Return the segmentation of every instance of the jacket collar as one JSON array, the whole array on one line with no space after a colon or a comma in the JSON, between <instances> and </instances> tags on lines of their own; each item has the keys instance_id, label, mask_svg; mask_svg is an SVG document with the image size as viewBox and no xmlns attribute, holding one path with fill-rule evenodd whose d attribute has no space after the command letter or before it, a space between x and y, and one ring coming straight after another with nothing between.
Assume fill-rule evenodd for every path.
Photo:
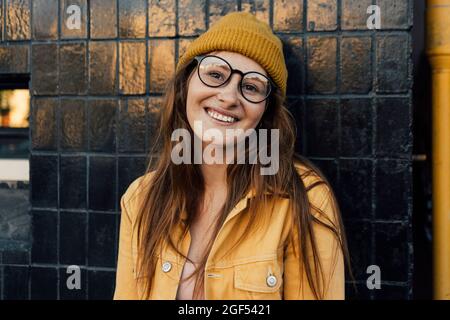
<instances>
[{"instance_id":1,"label":"jacket collar","mask_svg":"<svg viewBox=\"0 0 450 320\"><path fill-rule=\"evenodd\" d=\"M256 195L256 191L253 187L242 199L238 201L238 202L228 215L224 223L226 222L244 210L248 205L248 200ZM181 219L183 222L187 220L187 212L183 211L181 215ZM267 195L273 194L270 192L265 190L264 194L269 194Z\"/></svg>"}]
</instances>

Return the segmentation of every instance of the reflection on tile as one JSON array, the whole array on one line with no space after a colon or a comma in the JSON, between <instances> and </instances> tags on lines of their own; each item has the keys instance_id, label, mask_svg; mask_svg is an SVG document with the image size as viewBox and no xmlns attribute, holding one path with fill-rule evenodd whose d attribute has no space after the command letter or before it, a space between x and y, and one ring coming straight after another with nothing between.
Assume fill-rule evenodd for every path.
<instances>
[{"instance_id":1,"label":"reflection on tile","mask_svg":"<svg viewBox=\"0 0 450 320\"><path fill-rule=\"evenodd\" d=\"M4 38L4 32L3 27L4 25L3 20L4 22L3 11L4 5L3 1L0 1L0 39L3 40Z\"/></svg>"},{"instance_id":2,"label":"reflection on tile","mask_svg":"<svg viewBox=\"0 0 450 320\"><path fill-rule=\"evenodd\" d=\"M58 0L42 0L40 1L33 1L33 15L32 24L33 39L43 40L46 39L58 39Z\"/></svg>"},{"instance_id":3,"label":"reflection on tile","mask_svg":"<svg viewBox=\"0 0 450 320\"><path fill-rule=\"evenodd\" d=\"M273 27L275 31L296 32L303 31L303 1L291 0L283 1L285 0L275 0L273 9L274 21Z\"/></svg>"},{"instance_id":4,"label":"reflection on tile","mask_svg":"<svg viewBox=\"0 0 450 320\"><path fill-rule=\"evenodd\" d=\"M61 0L61 9L60 13L61 21L61 39L80 38L87 38L87 0Z\"/></svg>"},{"instance_id":5,"label":"reflection on tile","mask_svg":"<svg viewBox=\"0 0 450 320\"><path fill-rule=\"evenodd\" d=\"M151 152L154 151L153 154L158 153L162 145L156 145L156 139L158 131L161 111L163 102L163 97L150 97L148 100L147 124L148 128L148 134L147 138L148 140L147 145L148 147L147 152Z\"/></svg>"},{"instance_id":6,"label":"reflection on tile","mask_svg":"<svg viewBox=\"0 0 450 320\"><path fill-rule=\"evenodd\" d=\"M61 151L82 151L86 150L87 144L86 125L87 121L86 112L86 104L85 100L77 99L61 99L60 112L61 121L60 144Z\"/></svg>"},{"instance_id":7,"label":"reflection on tile","mask_svg":"<svg viewBox=\"0 0 450 320\"><path fill-rule=\"evenodd\" d=\"M269 12L270 0L241 0L241 11L248 12L252 13L252 14L256 15L257 19L258 19L265 22L269 25ZM277 2L275 0L274 2L274 6L275 6Z\"/></svg>"},{"instance_id":8,"label":"reflection on tile","mask_svg":"<svg viewBox=\"0 0 450 320\"><path fill-rule=\"evenodd\" d=\"M85 94L87 86L86 65L86 44L83 42L79 43L64 43L60 45L59 83L60 93L63 94Z\"/></svg>"},{"instance_id":9,"label":"reflection on tile","mask_svg":"<svg viewBox=\"0 0 450 320\"><path fill-rule=\"evenodd\" d=\"M376 4L380 7L381 11L382 22L381 27L383 29L407 29L411 26L412 22L411 16L409 12L409 7L412 6L411 1L399 0L376 0Z\"/></svg>"},{"instance_id":10,"label":"reflection on tile","mask_svg":"<svg viewBox=\"0 0 450 320\"><path fill-rule=\"evenodd\" d=\"M146 46L145 41L134 42L128 41L120 42L119 52L120 60L119 80L120 82L120 92L124 94L144 94L146 91Z\"/></svg>"},{"instance_id":11,"label":"reflection on tile","mask_svg":"<svg viewBox=\"0 0 450 320\"><path fill-rule=\"evenodd\" d=\"M308 31L337 30L337 0L308 0L307 23Z\"/></svg>"},{"instance_id":12,"label":"reflection on tile","mask_svg":"<svg viewBox=\"0 0 450 320\"><path fill-rule=\"evenodd\" d=\"M307 59L308 63L307 68L307 86L308 92L319 93L336 93L336 49L337 43L336 38L330 37L310 37L307 41Z\"/></svg>"},{"instance_id":13,"label":"reflection on tile","mask_svg":"<svg viewBox=\"0 0 450 320\"><path fill-rule=\"evenodd\" d=\"M103 0L90 0L90 34L93 39L108 38L117 38L117 0L111 0L107 2Z\"/></svg>"},{"instance_id":14,"label":"reflection on tile","mask_svg":"<svg viewBox=\"0 0 450 320\"><path fill-rule=\"evenodd\" d=\"M88 103L89 125L89 150L91 151L115 153L116 149L115 137L116 127L116 114L118 101L114 99L99 99L97 100L89 100Z\"/></svg>"},{"instance_id":15,"label":"reflection on tile","mask_svg":"<svg viewBox=\"0 0 450 320\"><path fill-rule=\"evenodd\" d=\"M119 152L145 152L145 135L146 131L145 112L145 105L146 103L144 99L138 98L140 99L120 99L120 114L118 140L118 148Z\"/></svg>"},{"instance_id":16,"label":"reflection on tile","mask_svg":"<svg viewBox=\"0 0 450 320\"><path fill-rule=\"evenodd\" d=\"M231 12L237 11L238 9L238 5L236 0L210 0L209 3L209 27L210 27L223 16Z\"/></svg>"},{"instance_id":17,"label":"reflection on tile","mask_svg":"<svg viewBox=\"0 0 450 320\"><path fill-rule=\"evenodd\" d=\"M119 0L119 37L124 38L144 38L146 35L146 0L137 0L129 1Z\"/></svg>"},{"instance_id":18,"label":"reflection on tile","mask_svg":"<svg viewBox=\"0 0 450 320\"><path fill-rule=\"evenodd\" d=\"M368 20L367 8L372 4L373 0L342 0L342 8L341 25L342 29L347 30L367 30L367 18Z\"/></svg>"},{"instance_id":19,"label":"reflection on tile","mask_svg":"<svg viewBox=\"0 0 450 320\"><path fill-rule=\"evenodd\" d=\"M176 35L176 0L163 0L161 1L149 1L149 15L148 19L149 27L149 36L154 37L168 37Z\"/></svg>"},{"instance_id":20,"label":"reflection on tile","mask_svg":"<svg viewBox=\"0 0 450 320\"><path fill-rule=\"evenodd\" d=\"M30 0L5 0L6 4L6 17L5 38L8 40L26 40L30 39L31 32L30 31Z\"/></svg>"},{"instance_id":21,"label":"reflection on tile","mask_svg":"<svg viewBox=\"0 0 450 320\"><path fill-rule=\"evenodd\" d=\"M32 85L31 89L33 95L57 94L58 90L58 82L57 65L58 63L57 44L32 44L32 66L31 71Z\"/></svg>"},{"instance_id":22,"label":"reflection on tile","mask_svg":"<svg viewBox=\"0 0 450 320\"><path fill-rule=\"evenodd\" d=\"M148 57L149 57L150 79L150 92L154 93L159 92L161 93L165 91L166 85L170 78L174 75L175 71L175 42L172 40L149 40L149 52Z\"/></svg>"},{"instance_id":23,"label":"reflection on tile","mask_svg":"<svg viewBox=\"0 0 450 320\"><path fill-rule=\"evenodd\" d=\"M377 92L385 92L394 93L406 92L410 89L412 81L410 77L409 63L410 52L409 37L406 33L399 35L390 35L377 37L377 47L376 51L377 69Z\"/></svg>"},{"instance_id":24,"label":"reflection on tile","mask_svg":"<svg viewBox=\"0 0 450 320\"><path fill-rule=\"evenodd\" d=\"M56 114L58 106L58 99L38 98L34 98L32 101L32 118L31 127L32 149L35 150L56 150L57 146L56 135Z\"/></svg>"},{"instance_id":25,"label":"reflection on tile","mask_svg":"<svg viewBox=\"0 0 450 320\"><path fill-rule=\"evenodd\" d=\"M0 45L0 73L29 73L29 46L25 45Z\"/></svg>"},{"instance_id":26,"label":"reflection on tile","mask_svg":"<svg viewBox=\"0 0 450 320\"><path fill-rule=\"evenodd\" d=\"M178 14L179 34L184 36L191 35L198 35L202 33L206 30L205 19L205 0L179 0L178 4L179 6L178 10Z\"/></svg>"},{"instance_id":27,"label":"reflection on tile","mask_svg":"<svg viewBox=\"0 0 450 320\"><path fill-rule=\"evenodd\" d=\"M305 75L304 56L304 49L303 38L296 36L286 36L282 38L286 44L284 51L286 64L289 74L295 74L294 78L288 76L287 93L289 95L298 95L303 94L304 90Z\"/></svg>"},{"instance_id":28,"label":"reflection on tile","mask_svg":"<svg viewBox=\"0 0 450 320\"><path fill-rule=\"evenodd\" d=\"M190 44L191 43L193 42L193 39L178 39L178 57L181 57L184 53Z\"/></svg>"},{"instance_id":29,"label":"reflection on tile","mask_svg":"<svg viewBox=\"0 0 450 320\"><path fill-rule=\"evenodd\" d=\"M356 37L352 38L348 37L344 37L341 41L341 68L342 72L341 79L341 92L346 93L368 93L372 87L372 67L370 50L371 48L371 39L368 37Z\"/></svg>"},{"instance_id":30,"label":"reflection on tile","mask_svg":"<svg viewBox=\"0 0 450 320\"><path fill-rule=\"evenodd\" d=\"M89 45L89 54L90 58L89 63L89 92L94 95L99 94L108 94L112 95L117 93L117 69L116 65L117 59L117 42L91 41Z\"/></svg>"}]
</instances>

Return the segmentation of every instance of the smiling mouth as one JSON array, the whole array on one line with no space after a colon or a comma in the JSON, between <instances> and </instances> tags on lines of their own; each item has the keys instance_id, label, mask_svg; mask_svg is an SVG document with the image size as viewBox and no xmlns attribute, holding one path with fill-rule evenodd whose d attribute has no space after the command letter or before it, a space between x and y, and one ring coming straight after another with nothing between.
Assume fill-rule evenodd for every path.
<instances>
[{"instance_id":1,"label":"smiling mouth","mask_svg":"<svg viewBox=\"0 0 450 320\"><path fill-rule=\"evenodd\" d=\"M219 113L215 111L210 108L205 108L206 113L212 118L223 123L234 123L238 121L239 121L239 119L229 116L224 115Z\"/></svg>"}]
</instances>

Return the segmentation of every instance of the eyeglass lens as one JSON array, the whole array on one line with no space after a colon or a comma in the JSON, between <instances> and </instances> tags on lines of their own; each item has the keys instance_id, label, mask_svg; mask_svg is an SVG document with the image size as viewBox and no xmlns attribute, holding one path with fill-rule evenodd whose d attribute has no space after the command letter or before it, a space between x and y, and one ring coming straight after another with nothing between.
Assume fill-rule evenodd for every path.
<instances>
[{"instance_id":1,"label":"eyeglass lens","mask_svg":"<svg viewBox=\"0 0 450 320\"><path fill-rule=\"evenodd\" d=\"M199 75L201 80L207 85L213 87L218 87L224 84L229 78L231 74L230 66L223 60L219 58L207 56L201 62L199 69ZM270 88L268 79L263 75L256 72L250 72L245 75L241 81L241 87L243 96L247 99L253 102L260 102L266 99L269 93Z\"/></svg>"}]
</instances>

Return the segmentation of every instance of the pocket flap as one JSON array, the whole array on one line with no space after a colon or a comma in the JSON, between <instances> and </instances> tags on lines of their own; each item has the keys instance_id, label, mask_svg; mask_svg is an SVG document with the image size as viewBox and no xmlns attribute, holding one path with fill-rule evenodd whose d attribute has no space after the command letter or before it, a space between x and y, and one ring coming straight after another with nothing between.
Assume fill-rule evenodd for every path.
<instances>
[{"instance_id":1,"label":"pocket flap","mask_svg":"<svg viewBox=\"0 0 450 320\"><path fill-rule=\"evenodd\" d=\"M234 286L239 289L260 292L274 292L278 291L283 281L280 267L277 260L273 259L274 260L258 261L234 266Z\"/></svg>"}]
</instances>

